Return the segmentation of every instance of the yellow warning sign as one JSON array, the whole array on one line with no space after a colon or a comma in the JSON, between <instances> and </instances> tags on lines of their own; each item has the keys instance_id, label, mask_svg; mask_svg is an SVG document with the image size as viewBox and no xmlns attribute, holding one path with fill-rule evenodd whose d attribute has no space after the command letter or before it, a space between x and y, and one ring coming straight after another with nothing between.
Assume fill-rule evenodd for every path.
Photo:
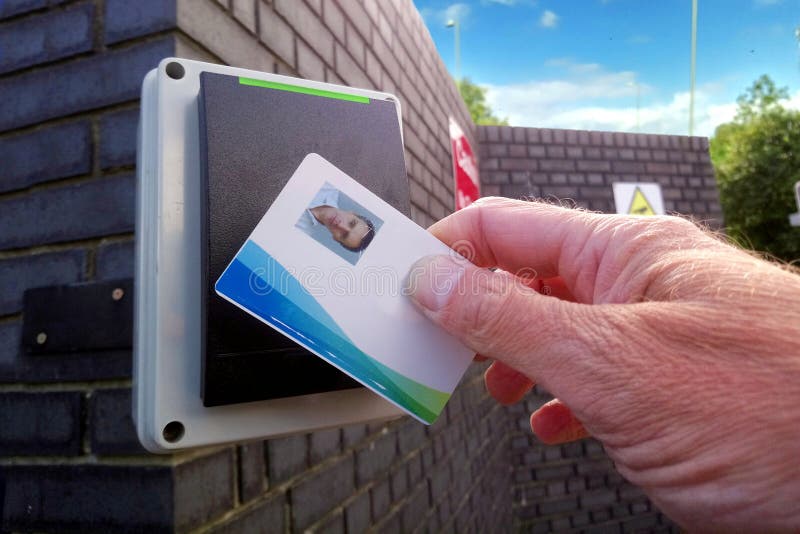
<instances>
[{"instance_id":1,"label":"yellow warning sign","mask_svg":"<svg viewBox=\"0 0 800 534\"><path fill-rule=\"evenodd\" d=\"M628 214L637 215L647 215L651 216L656 214L653 208L644 195L638 185L635 189L628 212Z\"/></svg>"}]
</instances>

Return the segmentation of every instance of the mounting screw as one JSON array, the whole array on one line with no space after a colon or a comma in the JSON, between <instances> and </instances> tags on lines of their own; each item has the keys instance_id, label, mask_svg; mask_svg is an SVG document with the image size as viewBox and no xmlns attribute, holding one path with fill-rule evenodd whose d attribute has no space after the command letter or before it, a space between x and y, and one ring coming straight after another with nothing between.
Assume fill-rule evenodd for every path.
<instances>
[{"instance_id":1,"label":"mounting screw","mask_svg":"<svg viewBox=\"0 0 800 534\"><path fill-rule=\"evenodd\" d=\"M47 335L45 332L41 332L37 334L36 339L36 343L39 345L44 345L47 340Z\"/></svg>"},{"instance_id":2,"label":"mounting screw","mask_svg":"<svg viewBox=\"0 0 800 534\"><path fill-rule=\"evenodd\" d=\"M112 292L112 298L114 301L118 301L122 299L124 295L124 290L121 288L115 288Z\"/></svg>"}]
</instances>

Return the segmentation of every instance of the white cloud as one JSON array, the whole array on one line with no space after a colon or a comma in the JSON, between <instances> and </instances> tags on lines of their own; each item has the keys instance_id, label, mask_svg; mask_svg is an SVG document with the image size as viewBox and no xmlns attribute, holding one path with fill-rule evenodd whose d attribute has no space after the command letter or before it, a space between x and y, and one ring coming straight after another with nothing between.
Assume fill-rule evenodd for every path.
<instances>
[{"instance_id":1,"label":"white cloud","mask_svg":"<svg viewBox=\"0 0 800 534\"><path fill-rule=\"evenodd\" d=\"M512 6L518 3L518 0L482 0L482 4L486 5L487 4L499 4L507 6Z\"/></svg>"},{"instance_id":2,"label":"white cloud","mask_svg":"<svg viewBox=\"0 0 800 534\"><path fill-rule=\"evenodd\" d=\"M555 28L558 24L559 18L557 14L550 10L545 10L541 16L539 22L540 26L547 28Z\"/></svg>"},{"instance_id":3,"label":"white cloud","mask_svg":"<svg viewBox=\"0 0 800 534\"><path fill-rule=\"evenodd\" d=\"M487 85L487 101L497 116L508 117L511 125L522 126L633 132L637 130L637 90L635 73L629 71L609 72L599 65L573 63L564 58L548 61L548 66L561 68L560 77L507 85ZM688 131L689 103L689 91L681 91L657 100L652 87L643 83L639 85L643 102L638 111L639 132L686 135ZM699 85L695 93L695 135L712 136L717 125L734 119L737 105L723 96L724 85L716 83ZM800 109L800 90L784 105L793 109Z\"/></svg>"},{"instance_id":4,"label":"white cloud","mask_svg":"<svg viewBox=\"0 0 800 534\"><path fill-rule=\"evenodd\" d=\"M779 4L783 2L783 0L754 0L754 4L758 7L765 7Z\"/></svg>"}]
</instances>

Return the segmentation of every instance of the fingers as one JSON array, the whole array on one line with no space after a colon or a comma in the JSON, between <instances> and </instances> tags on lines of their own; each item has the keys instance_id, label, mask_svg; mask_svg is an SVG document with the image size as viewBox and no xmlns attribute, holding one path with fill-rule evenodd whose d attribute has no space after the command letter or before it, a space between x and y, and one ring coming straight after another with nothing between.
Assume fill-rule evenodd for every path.
<instances>
[{"instance_id":1,"label":"fingers","mask_svg":"<svg viewBox=\"0 0 800 534\"><path fill-rule=\"evenodd\" d=\"M420 260L409 275L407 291L424 314L477 353L502 362L530 377L536 377L549 391L559 394L548 381L557 375L557 370L567 364L575 369L580 369L597 340L586 338L593 332L604 332L601 307L576 304L541 295L508 273L478 268L468 262L449 256L435 256ZM572 371L567 377L574 379L580 378ZM591 379L590 369L581 378Z\"/></svg>"},{"instance_id":2,"label":"fingers","mask_svg":"<svg viewBox=\"0 0 800 534\"><path fill-rule=\"evenodd\" d=\"M540 441L550 445L571 442L590 436L581 422L577 419L569 408L556 398L537 409L531 416L530 421L532 430Z\"/></svg>"},{"instance_id":3,"label":"fingers","mask_svg":"<svg viewBox=\"0 0 800 534\"><path fill-rule=\"evenodd\" d=\"M581 301L588 302L592 291L593 274L586 274L603 254L610 231L597 232L598 227L608 226L613 220L608 216L567 209L547 204L506 199L489 198L480 200L469 207L458 211L431 226L428 230L449 246L453 247L476 265L483 267L498 267L514 274L533 271L540 277L549 278L557 275L563 277L567 287L580 292Z\"/></svg>"},{"instance_id":4,"label":"fingers","mask_svg":"<svg viewBox=\"0 0 800 534\"><path fill-rule=\"evenodd\" d=\"M484 380L488 391L497 401L504 405L508 405L516 403L530 391L534 384L529 378L501 362L495 361L487 370L484 375Z\"/></svg>"}]
</instances>

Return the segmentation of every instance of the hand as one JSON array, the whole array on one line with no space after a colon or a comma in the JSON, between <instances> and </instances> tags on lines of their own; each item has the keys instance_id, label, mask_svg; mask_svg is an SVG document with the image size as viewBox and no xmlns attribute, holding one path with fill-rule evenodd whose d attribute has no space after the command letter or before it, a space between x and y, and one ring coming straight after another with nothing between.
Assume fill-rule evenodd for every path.
<instances>
[{"instance_id":1,"label":"hand","mask_svg":"<svg viewBox=\"0 0 800 534\"><path fill-rule=\"evenodd\" d=\"M642 487L662 510L684 526L723 529L750 527L763 530L800 528L800 276L721 242L686 220L674 217L636 217L594 214L540 203L486 198L432 225L430 232L465 255L472 264L447 255L422 259L411 272L409 290L422 312L481 355L495 360L484 376L490 393L503 404L521 399L536 382L559 398L531 415L532 430L546 443L560 443L590 434L601 441L622 476ZM535 290L549 285L560 298L542 295Z\"/></svg>"}]
</instances>

